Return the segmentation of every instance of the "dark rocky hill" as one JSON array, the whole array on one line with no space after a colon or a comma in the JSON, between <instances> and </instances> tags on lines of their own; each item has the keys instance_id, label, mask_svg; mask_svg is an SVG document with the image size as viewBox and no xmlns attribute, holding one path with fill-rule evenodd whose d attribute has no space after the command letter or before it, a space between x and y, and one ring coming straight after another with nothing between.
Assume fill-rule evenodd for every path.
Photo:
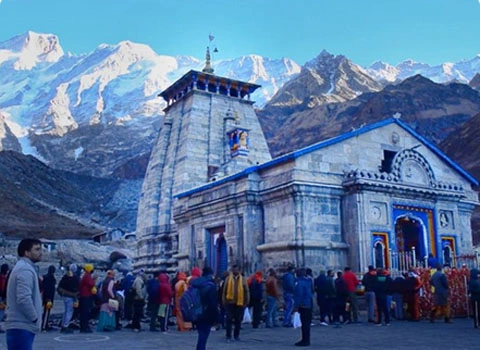
<instances>
[{"instance_id":1,"label":"dark rocky hill","mask_svg":"<svg viewBox=\"0 0 480 350\"><path fill-rule=\"evenodd\" d=\"M478 141L478 136L480 132L480 113L461 125L453 132L440 144L440 148L466 170L470 173L478 180L480 180L480 144ZM474 234L474 241L476 244L480 244L480 208L477 208L474 213L472 220L472 227ZM476 189L480 192L480 187Z\"/></svg>"},{"instance_id":2,"label":"dark rocky hill","mask_svg":"<svg viewBox=\"0 0 480 350\"><path fill-rule=\"evenodd\" d=\"M470 86L475 89L480 91L480 73L477 73L472 79L469 83L469 87Z\"/></svg>"},{"instance_id":3,"label":"dark rocky hill","mask_svg":"<svg viewBox=\"0 0 480 350\"><path fill-rule=\"evenodd\" d=\"M1 151L0 156L0 232L11 237L23 237L28 236L50 238L85 238L101 231L107 226L109 217L116 214L105 210L112 198L120 183L114 180L93 178L63 171L53 170L35 158L11 151Z\"/></svg>"}]
</instances>

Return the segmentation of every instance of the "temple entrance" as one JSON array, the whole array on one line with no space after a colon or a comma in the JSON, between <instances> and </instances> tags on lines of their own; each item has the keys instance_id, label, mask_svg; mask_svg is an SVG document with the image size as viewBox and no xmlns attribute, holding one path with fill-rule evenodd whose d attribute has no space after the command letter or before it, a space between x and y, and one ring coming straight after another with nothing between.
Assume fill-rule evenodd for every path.
<instances>
[{"instance_id":1,"label":"temple entrance","mask_svg":"<svg viewBox=\"0 0 480 350\"><path fill-rule=\"evenodd\" d=\"M413 255L417 261L423 260L426 255L426 244L424 238L422 222L416 218L408 216L403 216L398 218L395 224L395 240L397 253L409 253Z\"/></svg>"},{"instance_id":2,"label":"temple entrance","mask_svg":"<svg viewBox=\"0 0 480 350\"><path fill-rule=\"evenodd\" d=\"M227 246L226 241L224 235L226 227L222 226L207 230L207 254L206 265L212 268L215 275L220 276L228 269L228 263Z\"/></svg>"}]
</instances>

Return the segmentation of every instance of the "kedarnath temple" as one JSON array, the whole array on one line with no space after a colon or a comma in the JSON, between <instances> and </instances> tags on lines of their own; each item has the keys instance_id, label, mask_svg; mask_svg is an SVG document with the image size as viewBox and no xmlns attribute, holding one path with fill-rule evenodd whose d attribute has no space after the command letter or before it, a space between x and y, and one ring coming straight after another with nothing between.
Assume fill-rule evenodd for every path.
<instances>
[{"instance_id":1,"label":"kedarnath temple","mask_svg":"<svg viewBox=\"0 0 480 350\"><path fill-rule=\"evenodd\" d=\"M408 265L421 265L430 253L442 263L452 263L456 256L472 252L471 214L478 202L478 195L472 188L479 182L431 143L398 118L386 119L279 157L272 159L250 96L260 86L215 75L207 52L207 62L202 72L191 70L159 95L167 102L162 127L151 155L142 190L137 220L137 250L135 266L149 271L187 269L193 266L210 266L219 274L236 262L246 272L289 264L311 267L316 270L351 266L353 270L363 272L370 265L400 269Z\"/></svg>"}]
</instances>

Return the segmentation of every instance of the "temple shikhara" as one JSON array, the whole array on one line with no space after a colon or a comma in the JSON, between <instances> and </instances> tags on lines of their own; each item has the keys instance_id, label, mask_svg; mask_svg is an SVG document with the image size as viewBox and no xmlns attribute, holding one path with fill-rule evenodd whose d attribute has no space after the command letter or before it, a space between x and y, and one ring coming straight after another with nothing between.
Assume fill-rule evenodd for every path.
<instances>
[{"instance_id":1,"label":"temple shikhara","mask_svg":"<svg viewBox=\"0 0 480 350\"><path fill-rule=\"evenodd\" d=\"M190 71L159 95L167 102L162 127L151 155L142 190L137 220L137 249L135 267L151 271L189 269L193 266L210 266L219 274L235 262L246 272L291 264L319 269L338 269L350 265L354 271L365 271L368 265L402 270L411 265L423 265L430 254L442 263L454 264L458 255L473 254L471 216L479 196L472 188L479 182L437 148L398 118L389 118L273 159L253 107L250 95L260 86L215 75L208 54L204 71Z\"/></svg>"}]
</instances>

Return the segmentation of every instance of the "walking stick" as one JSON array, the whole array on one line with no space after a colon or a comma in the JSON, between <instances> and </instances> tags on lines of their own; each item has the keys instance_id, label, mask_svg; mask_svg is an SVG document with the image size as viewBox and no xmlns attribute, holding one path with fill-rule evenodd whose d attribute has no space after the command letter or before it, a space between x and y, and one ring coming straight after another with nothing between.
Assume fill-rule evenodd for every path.
<instances>
[{"instance_id":1,"label":"walking stick","mask_svg":"<svg viewBox=\"0 0 480 350\"><path fill-rule=\"evenodd\" d=\"M469 310L469 306L470 302L468 296L468 289L467 278L466 276L462 276L464 277L465 293L466 298L466 302L467 318L471 317L470 316Z\"/></svg>"},{"instance_id":2,"label":"walking stick","mask_svg":"<svg viewBox=\"0 0 480 350\"><path fill-rule=\"evenodd\" d=\"M475 301L473 307L474 305L474 328L478 328L478 301Z\"/></svg>"}]
</instances>

